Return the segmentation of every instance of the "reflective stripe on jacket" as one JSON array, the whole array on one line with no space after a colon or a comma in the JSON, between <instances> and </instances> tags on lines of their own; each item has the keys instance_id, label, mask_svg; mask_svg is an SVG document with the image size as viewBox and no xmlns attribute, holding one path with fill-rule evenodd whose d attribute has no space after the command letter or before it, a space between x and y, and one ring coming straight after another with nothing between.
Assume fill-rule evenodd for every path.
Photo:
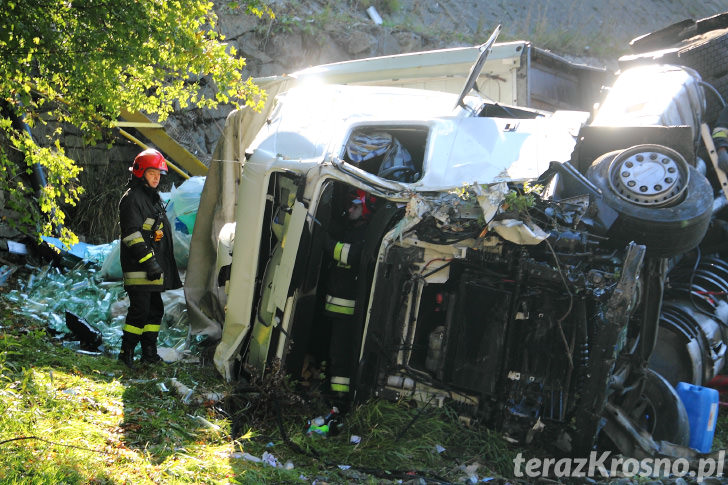
<instances>
[{"instance_id":1,"label":"reflective stripe on jacket","mask_svg":"<svg viewBox=\"0 0 728 485\"><path fill-rule=\"evenodd\" d=\"M339 316L353 316L355 311L357 283L360 261L367 230L366 224L347 224L333 231L333 235L328 237L324 247L331 260L326 279L326 299L324 308L327 313Z\"/></svg>"},{"instance_id":2,"label":"reflective stripe on jacket","mask_svg":"<svg viewBox=\"0 0 728 485\"><path fill-rule=\"evenodd\" d=\"M330 312L345 315L353 315L354 313L356 301L353 299L348 299L335 297L330 295L326 295L325 309Z\"/></svg>"},{"instance_id":3,"label":"reflective stripe on jacket","mask_svg":"<svg viewBox=\"0 0 728 485\"><path fill-rule=\"evenodd\" d=\"M125 287L155 291L180 288L181 282L174 257L171 227L165 213L165 208L157 191L147 186L142 179L131 178L126 191L119 202L119 217L121 233L120 258ZM164 272L159 279L151 280L147 278L146 266L153 257ZM156 242L154 236L156 231L161 231L162 237Z\"/></svg>"}]
</instances>

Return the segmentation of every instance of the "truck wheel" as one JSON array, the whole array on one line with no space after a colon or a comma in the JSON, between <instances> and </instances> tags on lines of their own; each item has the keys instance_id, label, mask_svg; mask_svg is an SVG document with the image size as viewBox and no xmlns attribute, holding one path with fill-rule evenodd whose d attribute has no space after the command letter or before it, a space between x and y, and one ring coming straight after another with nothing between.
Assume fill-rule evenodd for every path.
<instances>
[{"instance_id":1,"label":"truck wheel","mask_svg":"<svg viewBox=\"0 0 728 485\"><path fill-rule=\"evenodd\" d=\"M715 93L709 89L705 89L707 103L703 121L713 126L723 108L721 101ZM728 74L724 74L722 77L707 79L705 82L714 88L720 95L725 102L728 102Z\"/></svg>"},{"instance_id":2,"label":"truck wheel","mask_svg":"<svg viewBox=\"0 0 728 485\"><path fill-rule=\"evenodd\" d=\"M687 446L690 438L689 422L686 409L675 390L664 377L648 368L645 372L645 385L641 396L634 408L626 411L637 422L638 426L650 432L655 441L663 440L680 445Z\"/></svg>"},{"instance_id":3,"label":"truck wheel","mask_svg":"<svg viewBox=\"0 0 728 485\"><path fill-rule=\"evenodd\" d=\"M696 22L691 19L686 19L663 28L640 36L634 39L629 43L631 50L635 53L642 53L654 50L663 49L685 38L685 32L695 31Z\"/></svg>"},{"instance_id":4,"label":"truck wheel","mask_svg":"<svg viewBox=\"0 0 728 485\"><path fill-rule=\"evenodd\" d=\"M676 151L661 145L645 144L607 153L596 159L587 171L587 176L602 192L604 202L618 212L619 216L610 229L608 235L620 246L631 241L646 245L648 256L670 257L687 251L697 246L705 235L712 215L713 191L707 179L693 167L689 166L683 157Z\"/></svg>"},{"instance_id":5,"label":"truck wheel","mask_svg":"<svg viewBox=\"0 0 728 485\"><path fill-rule=\"evenodd\" d=\"M699 72L703 78L711 78L718 77L725 73L728 65L728 29L712 30L705 33L683 41L683 45L678 50L677 55L679 64L691 67Z\"/></svg>"}]
</instances>

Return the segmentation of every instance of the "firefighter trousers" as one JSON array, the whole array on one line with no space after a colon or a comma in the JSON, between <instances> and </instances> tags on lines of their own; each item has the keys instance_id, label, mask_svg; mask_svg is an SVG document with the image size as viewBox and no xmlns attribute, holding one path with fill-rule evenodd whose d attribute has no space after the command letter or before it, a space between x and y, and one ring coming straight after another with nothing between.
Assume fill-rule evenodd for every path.
<instances>
[{"instance_id":1,"label":"firefighter trousers","mask_svg":"<svg viewBox=\"0 0 728 485\"><path fill-rule=\"evenodd\" d=\"M164 312L164 306L160 291L147 291L127 289L130 303L123 330L139 336L142 341L154 339L155 343Z\"/></svg>"}]
</instances>

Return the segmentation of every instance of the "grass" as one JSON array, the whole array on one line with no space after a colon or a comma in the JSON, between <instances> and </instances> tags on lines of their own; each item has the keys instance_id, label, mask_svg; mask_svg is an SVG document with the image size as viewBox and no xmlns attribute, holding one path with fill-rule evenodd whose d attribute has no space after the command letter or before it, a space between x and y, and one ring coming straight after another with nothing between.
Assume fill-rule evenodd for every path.
<instances>
[{"instance_id":1,"label":"grass","mask_svg":"<svg viewBox=\"0 0 728 485\"><path fill-rule=\"evenodd\" d=\"M216 476L222 479L232 474L230 463L220 460L207 460L210 454L217 455L236 444L224 438L225 424L210 407L184 405L172 392L162 392L158 386L172 373L189 382L199 380L199 369L174 368L160 372L149 369L133 376L126 372L114 360L81 355L51 342L43 330L26 328L20 333L4 332L0 341L0 440L4 449L0 459L0 482L5 483L149 483L169 482L203 483ZM220 426L221 431L213 432L200 423L199 415Z\"/></svg>"},{"instance_id":2,"label":"grass","mask_svg":"<svg viewBox=\"0 0 728 485\"><path fill-rule=\"evenodd\" d=\"M594 18L583 19L575 14L584 8L582 2L575 0L568 2L538 2L530 3L520 22L510 26L504 26L508 33L501 41L513 35L513 40L527 40L532 42L535 46L563 54L580 55L586 54L585 47L589 47L588 54L595 57L604 58L617 58L627 50L627 44L620 39L616 39L610 29L606 28L595 29L587 34L583 33L572 27L578 22L589 24L593 22ZM558 25L554 25L546 11L554 9L556 6L564 15Z\"/></svg>"},{"instance_id":3,"label":"grass","mask_svg":"<svg viewBox=\"0 0 728 485\"><path fill-rule=\"evenodd\" d=\"M0 299L0 484L94 484L261 483L311 483L314 479L331 483L388 483L419 479L463 483L468 469L483 477L511 477L514 458L519 451L533 458L544 451L516 448L494 431L465 426L449 408L416 408L407 402L369 401L348 413L341 431L326 438L307 435L308 421L328 408L318 396L296 392L296 384L273 366L265 380L229 385L212 367L183 363L129 370L108 355L95 356L76 352L48 334L44 322L19 316L9 300ZM725 449L728 444L728 416L721 408L713 449ZM174 385L178 381L194 391L189 401ZM274 456L275 467L251 460ZM361 437L358 443L351 442L351 436Z\"/></svg>"},{"instance_id":4,"label":"grass","mask_svg":"<svg viewBox=\"0 0 728 485\"><path fill-rule=\"evenodd\" d=\"M92 356L73 351L47 334L41 323L18 318L8 302L0 301L0 482L4 484L229 483L310 483L315 479L336 483L388 483L420 476L460 482L466 476L461 466L474 465L480 477L509 475L515 451L495 433L464 427L448 409L417 409L402 403L373 401L354 409L349 415L340 433L325 438L306 435L307 421L326 409L320 401L303 399L291 392L292 384L275 372L264 382L252 383L253 392L243 393L223 381L213 368L181 363L129 371L111 356ZM173 378L195 391L189 403L174 390ZM245 456L262 457L269 452L280 466L275 467L247 460ZM353 434L362 437L359 444L349 442ZM210 398L210 393L227 396L222 400ZM292 469L281 466L290 460Z\"/></svg>"}]
</instances>

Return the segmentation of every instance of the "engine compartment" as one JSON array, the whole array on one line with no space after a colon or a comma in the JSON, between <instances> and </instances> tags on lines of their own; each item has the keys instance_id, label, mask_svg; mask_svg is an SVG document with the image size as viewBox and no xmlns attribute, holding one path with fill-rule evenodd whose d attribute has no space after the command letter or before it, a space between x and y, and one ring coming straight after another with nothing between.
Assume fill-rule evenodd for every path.
<instances>
[{"instance_id":1,"label":"engine compartment","mask_svg":"<svg viewBox=\"0 0 728 485\"><path fill-rule=\"evenodd\" d=\"M422 385L432 397L445 399L450 390L468 398L461 400L462 411L501 429L512 438L521 441L538 420L569 421L578 406L590 365L590 345L609 306L623 270L625 252L604 246L605 237L587 229L583 221L589 207L570 201L558 202L533 199L539 225L548 229L548 237L540 244L528 246L514 244L495 234L460 241L462 252L452 257L451 247L432 235L436 230L433 219L423 220L415 230L416 236L392 244L386 250L374 284L370 322L378 322L369 328L368 342L387 342L380 351L389 356L386 369L379 377L376 393L401 395ZM395 318L387 317L391 306L384 302L392 299L405 302ZM637 293L632 306L640 304Z\"/></svg>"}]
</instances>

